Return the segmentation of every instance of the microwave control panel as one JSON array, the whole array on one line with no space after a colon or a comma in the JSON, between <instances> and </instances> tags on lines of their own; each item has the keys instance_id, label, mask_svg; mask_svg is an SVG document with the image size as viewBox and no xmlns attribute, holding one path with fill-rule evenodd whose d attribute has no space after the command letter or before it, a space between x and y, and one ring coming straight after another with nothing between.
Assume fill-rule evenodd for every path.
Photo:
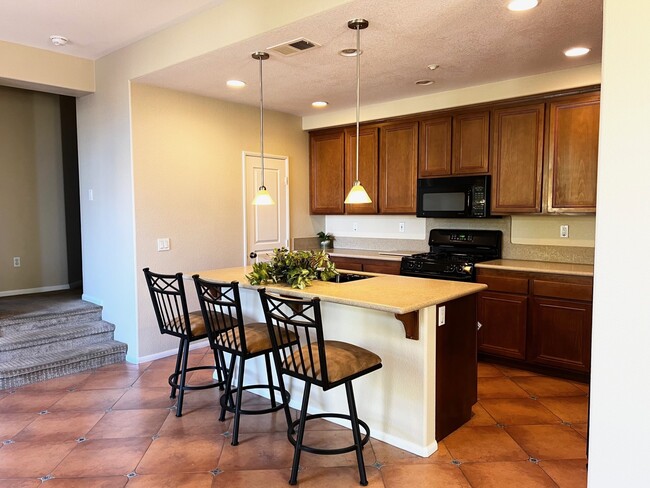
<instances>
[{"instance_id":1,"label":"microwave control panel","mask_svg":"<svg viewBox=\"0 0 650 488\"><path fill-rule=\"evenodd\" d=\"M476 185L472 187L472 202L471 215L475 217L484 217L487 215L486 200L486 190L484 186L480 185Z\"/></svg>"}]
</instances>

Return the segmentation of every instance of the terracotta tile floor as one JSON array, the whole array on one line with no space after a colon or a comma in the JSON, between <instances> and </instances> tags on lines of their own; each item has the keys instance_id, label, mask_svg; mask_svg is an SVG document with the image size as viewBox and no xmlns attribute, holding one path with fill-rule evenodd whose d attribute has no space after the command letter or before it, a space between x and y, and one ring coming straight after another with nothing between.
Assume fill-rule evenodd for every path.
<instances>
[{"instance_id":1,"label":"terracotta tile floor","mask_svg":"<svg viewBox=\"0 0 650 488\"><path fill-rule=\"evenodd\" d=\"M174 365L170 357L144 365L119 364L0 393L0 487L82 488L142 488L287 487L293 449L286 439L284 417L280 414L242 417L239 447L229 445L230 414L223 423L218 421L220 392L215 389L189 392L186 396L183 417L176 418L166 379ZM421 458L372 438L364 453L370 487L554 487L569 488L586 486L585 456L588 389L587 385L483 363L479 365L479 397L472 420L439 443L439 450L428 458ZM359 487L354 455L320 456L303 453L298 485L306 487ZM348 441L349 431L327 421L314 422L308 435L309 444L325 446ZM213 356L206 348L192 351L192 364L209 364ZM247 395L245 404L259 403L259 397Z\"/></svg>"}]
</instances>

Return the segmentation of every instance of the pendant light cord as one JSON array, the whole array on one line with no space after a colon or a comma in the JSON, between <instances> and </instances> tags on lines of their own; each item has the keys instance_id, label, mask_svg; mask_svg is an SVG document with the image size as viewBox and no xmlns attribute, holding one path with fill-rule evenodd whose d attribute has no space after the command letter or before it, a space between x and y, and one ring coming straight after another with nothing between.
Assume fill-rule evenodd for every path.
<instances>
[{"instance_id":1,"label":"pendant light cord","mask_svg":"<svg viewBox=\"0 0 650 488\"><path fill-rule=\"evenodd\" d=\"M264 113L263 106L264 108L263 85L263 57L260 56L259 61L260 90L260 139L261 161L261 187L265 189L264 160Z\"/></svg>"},{"instance_id":2,"label":"pendant light cord","mask_svg":"<svg viewBox=\"0 0 650 488\"><path fill-rule=\"evenodd\" d=\"M360 139L359 141L360 133L360 57L361 53L360 48L360 25L356 25L356 54L357 52L356 61L356 171L355 186L359 181L359 151Z\"/></svg>"}]
</instances>

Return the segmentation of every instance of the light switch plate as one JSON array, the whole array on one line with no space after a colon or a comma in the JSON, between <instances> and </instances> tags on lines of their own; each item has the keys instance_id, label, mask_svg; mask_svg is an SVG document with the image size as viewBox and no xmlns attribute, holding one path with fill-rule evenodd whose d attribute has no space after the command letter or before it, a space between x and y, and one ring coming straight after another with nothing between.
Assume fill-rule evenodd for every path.
<instances>
[{"instance_id":1,"label":"light switch plate","mask_svg":"<svg viewBox=\"0 0 650 488\"><path fill-rule=\"evenodd\" d=\"M169 251L170 249L170 239L168 238L158 238L157 241L157 251Z\"/></svg>"}]
</instances>

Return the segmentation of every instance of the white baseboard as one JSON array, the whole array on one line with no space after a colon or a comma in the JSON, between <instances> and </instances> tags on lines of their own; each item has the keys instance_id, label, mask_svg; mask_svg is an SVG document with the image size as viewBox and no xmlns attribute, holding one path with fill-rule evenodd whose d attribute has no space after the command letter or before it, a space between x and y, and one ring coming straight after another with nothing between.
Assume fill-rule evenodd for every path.
<instances>
[{"instance_id":1,"label":"white baseboard","mask_svg":"<svg viewBox=\"0 0 650 488\"><path fill-rule=\"evenodd\" d=\"M103 301L100 299L92 296L85 293L83 293L81 298L83 300L94 304L103 307Z\"/></svg>"},{"instance_id":2,"label":"white baseboard","mask_svg":"<svg viewBox=\"0 0 650 488\"><path fill-rule=\"evenodd\" d=\"M136 364L148 362L167 357L171 356L175 356L178 352L178 348L168 350L153 354L136 358L131 357L127 356L127 361ZM190 350L192 350L208 346L209 348L209 343L208 339L204 339L190 344Z\"/></svg>"},{"instance_id":3,"label":"white baseboard","mask_svg":"<svg viewBox=\"0 0 650 488\"><path fill-rule=\"evenodd\" d=\"M66 290L70 289L70 285L66 284L64 285L60 285L41 287L26 289L12 290L4 291L0 291L0 297L13 296L31 294L48 292Z\"/></svg>"}]
</instances>

